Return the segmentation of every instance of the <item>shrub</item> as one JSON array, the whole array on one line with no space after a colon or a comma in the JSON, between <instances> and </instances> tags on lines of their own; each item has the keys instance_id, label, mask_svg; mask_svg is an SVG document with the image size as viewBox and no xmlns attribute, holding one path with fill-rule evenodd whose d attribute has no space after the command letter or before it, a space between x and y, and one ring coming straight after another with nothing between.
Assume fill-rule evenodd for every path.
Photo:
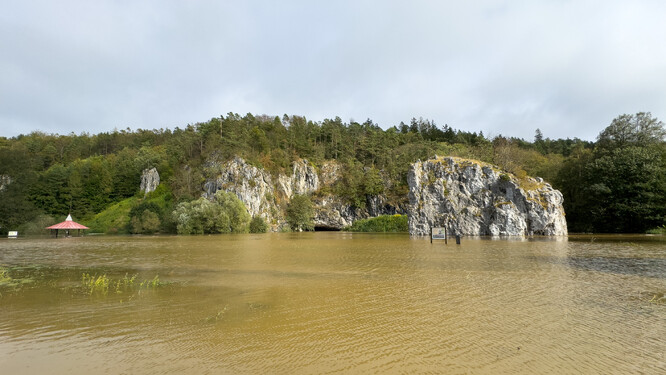
<instances>
[{"instance_id":1,"label":"shrub","mask_svg":"<svg viewBox=\"0 0 666 375\"><path fill-rule=\"evenodd\" d=\"M161 223L159 218L157 214L149 210L144 210L140 217L133 217L130 221L131 233L138 233L151 234L159 231Z\"/></svg>"},{"instance_id":2,"label":"shrub","mask_svg":"<svg viewBox=\"0 0 666 375\"><path fill-rule=\"evenodd\" d=\"M177 225L177 233L182 234L236 233L247 233L250 220L250 216L244 204L232 193L225 192L221 190L215 194L214 201L210 201L205 198L200 198L196 200L179 204L173 214L173 218Z\"/></svg>"},{"instance_id":3,"label":"shrub","mask_svg":"<svg viewBox=\"0 0 666 375\"><path fill-rule=\"evenodd\" d=\"M268 226L266 222L262 217L258 216L255 216L251 221L249 225L249 229L250 233L266 233L268 230Z\"/></svg>"},{"instance_id":4,"label":"shrub","mask_svg":"<svg viewBox=\"0 0 666 375\"><path fill-rule=\"evenodd\" d=\"M57 220L52 217L52 216L44 214L40 214L33 220L20 226L18 230L20 234L31 235L36 235L45 234L49 232L44 229L49 226L57 223Z\"/></svg>"},{"instance_id":5,"label":"shrub","mask_svg":"<svg viewBox=\"0 0 666 375\"><path fill-rule=\"evenodd\" d=\"M408 223L408 219L407 215L395 214L397 215L386 215L373 218L358 220L354 222L352 226L344 229L348 231L363 232L409 232Z\"/></svg>"},{"instance_id":6,"label":"shrub","mask_svg":"<svg viewBox=\"0 0 666 375\"><path fill-rule=\"evenodd\" d=\"M295 231L304 231L302 230L310 231L314 230L314 210L313 205L309 197L304 195L295 195L292 199L287 208L287 221L291 229Z\"/></svg>"}]
</instances>

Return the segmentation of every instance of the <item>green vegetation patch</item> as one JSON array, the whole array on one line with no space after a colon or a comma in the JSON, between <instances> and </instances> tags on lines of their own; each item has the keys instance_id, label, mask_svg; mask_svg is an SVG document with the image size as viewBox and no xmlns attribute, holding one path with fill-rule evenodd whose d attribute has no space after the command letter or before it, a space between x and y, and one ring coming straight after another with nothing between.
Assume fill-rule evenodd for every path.
<instances>
[{"instance_id":1,"label":"green vegetation patch","mask_svg":"<svg viewBox=\"0 0 666 375\"><path fill-rule=\"evenodd\" d=\"M29 267L12 267L0 265L0 288L18 289L27 284L31 284L35 282L35 280L32 274L35 271Z\"/></svg>"},{"instance_id":2,"label":"green vegetation patch","mask_svg":"<svg viewBox=\"0 0 666 375\"><path fill-rule=\"evenodd\" d=\"M666 235L666 225L664 225L662 226L657 228L651 229L646 232L648 234L662 234Z\"/></svg>"},{"instance_id":3,"label":"green vegetation patch","mask_svg":"<svg viewBox=\"0 0 666 375\"><path fill-rule=\"evenodd\" d=\"M287 223L289 224L289 228L294 231L310 231L314 230L314 206L309 196L305 195L295 195L290 202L286 210L287 218Z\"/></svg>"},{"instance_id":4,"label":"green vegetation patch","mask_svg":"<svg viewBox=\"0 0 666 375\"><path fill-rule=\"evenodd\" d=\"M235 194L220 190L215 193L213 202L203 197L193 201L180 203L173 213L173 220L176 222L178 234L205 234L228 233L248 233L251 218L244 204Z\"/></svg>"},{"instance_id":5,"label":"green vegetation patch","mask_svg":"<svg viewBox=\"0 0 666 375\"><path fill-rule=\"evenodd\" d=\"M157 275L151 280L138 281L136 274L130 277L126 274L123 278L115 279L110 278L105 274L98 276L83 272L81 280L81 285L87 294L91 295L95 294L100 295L106 295L110 292L118 294L139 291L143 289L154 289L164 285L164 283L159 280L159 276Z\"/></svg>"},{"instance_id":6,"label":"green vegetation patch","mask_svg":"<svg viewBox=\"0 0 666 375\"><path fill-rule=\"evenodd\" d=\"M124 234L128 233L129 215L132 208L136 205L137 199L136 197L131 197L123 200L110 206L96 215L89 221L85 223L90 229L90 232L95 233Z\"/></svg>"},{"instance_id":7,"label":"green vegetation patch","mask_svg":"<svg viewBox=\"0 0 666 375\"><path fill-rule=\"evenodd\" d=\"M367 219L358 220L354 222L352 226L345 228L346 231L359 232L391 232L395 233L402 232L409 232L408 223L408 219L407 215L394 214L396 215L385 215Z\"/></svg>"},{"instance_id":8,"label":"green vegetation patch","mask_svg":"<svg viewBox=\"0 0 666 375\"><path fill-rule=\"evenodd\" d=\"M266 222L262 217L258 216L256 216L250 221L249 228L250 233L266 233L268 230L268 226Z\"/></svg>"}]
</instances>

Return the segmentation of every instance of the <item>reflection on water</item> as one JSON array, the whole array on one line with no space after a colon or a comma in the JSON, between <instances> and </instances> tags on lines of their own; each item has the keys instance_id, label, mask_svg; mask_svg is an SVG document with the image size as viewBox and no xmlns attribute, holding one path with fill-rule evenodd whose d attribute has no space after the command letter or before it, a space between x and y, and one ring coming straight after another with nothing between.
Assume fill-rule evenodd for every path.
<instances>
[{"instance_id":1,"label":"reflection on water","mask_svg":"<svg viewBox=\"0 0 666 375\"><path fill-rule=\"evenodd\" d=\"M39 374L102 373L426 373L660 373L666 370L663 341L666 336L666 242L663 237L572 236L568 239L491 240L465 237L460 246L399 235L332 233L306 233L193 237L91 237L50 240L0 240L0 265L6 272L0 278L0 367L3 373ZM102 293L87 293L81 282L82 273L107 276L111 283L136 275L136 281L158 278L163 284L154 288L132 286Z\"/></svg>"}]
</instances>

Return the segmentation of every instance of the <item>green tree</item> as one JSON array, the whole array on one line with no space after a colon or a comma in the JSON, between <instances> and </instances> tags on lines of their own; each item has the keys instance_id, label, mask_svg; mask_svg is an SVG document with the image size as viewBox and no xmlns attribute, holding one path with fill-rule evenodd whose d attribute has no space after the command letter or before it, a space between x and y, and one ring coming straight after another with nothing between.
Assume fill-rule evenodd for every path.
<instances>
[{"instance_id":1,"label":"green tree","mask_svg":"<svg viewBox=\"0 0 666 375\"><path fill-rule=\"evenodd\" d=\"M649 229L658 227L666 222L666 152L663 123L654 118L648 113L639 113L635 115L622 115L613 120L611 124L600 133L594 152L578 149L564 164L558 178L557 187L561 188L564 195L569 226L572 231L623 232L644 232Z\"/></svg>"},{"instance_id":2,"label":"green tree","mask_svg":"<svg viewBox=\"0 0 666 375\"><path fill-rule=\"evenodd\" d=\"M643 233L649 229L657 227L666 222L666 164L658 151L650 147L629 146L612 150L601 154L587 166L588 180L587 190L590 201L590 214L589 218L595 231L606 232L620 232Z\"/></svg>"},{"instance_id":3,"label":"green tree","mask_svg":"<svg viewBox=\"0 0 666 375\"><path fill-rule=\"evenodd\" d=\"M663 123L656 118L652 117L651 113L647 112L641 112L634 115L624 114L619 116L613 120L611 124L600 133L598 137L597 146L604 150L611 150L630 146L645 147L662 143L666 135L666 130Z\"/></svg>"},{"instance_id":4,"label":"green tree","mask_svg":"<svg viewBox=\"0 0 666 375\"><path fill-rule=\"evenodd\" d=\"M234 233L245 233L248 231L251 218L244 204L235 194L221 190L220 190L215 193L214 200L221 207L222 211L229 219L229 232Z\"/></svg>"},{"instance_id":5,"label":"green tree","mask_svg":"<svg viewBox=\"0 0 666 375\"><path fill-rule=\"evenodd\" d=\"M314 210L313 205L309 197L305 195L295 195L291 200L287 208L287 221L291 229L295 231L310 231L314 230Z\"/></svg>"},{"instance_id":6,"label":"green tree","mask_svg":"<svg viewBox=\"0 0 666 375\"><path fill-rule=\"evenodd\" d=\"M130 225L131 233L151 234L159 231L161 224L159 217L157 214L149 210L144 210L140 217L135 216L131 218Z\"/></svg>"},{"instance_id":7,"label":"green tree","mask_svg":"<svg viewBox=\"0 0 666 375\"><path fill-rule=\"evenodd\" d=\"M363 182L365 195L377 195L383 193L384 189L383 179L381 177L379 172L376 168L372 167L365 170L365 177Z\"/></svg>"},{"instance_id":8,"label":"green tree","mask_svg":"<svg viewBox=\"0 0 666 375\"><path fill-rule=\"evenodd\" d=\"M253 217L250 223L249 228L250 233L266 233L268 230L268 226L265 220L260 216Z\"/></svg>"},{"instance_id":9,"label":"green tree","mask_svg":"<svg viewBox=\"0 0 666 375\"><path fill-rule=\"evenodd\" d=\"M244 205L233 193L229 193L222 191L218 191L215 195L213 202L203 197L193 201L180 203L172 214L179 234L198 234L221 233L247 233L250 220L250 216Z\"/></svg>"}]
</instances>

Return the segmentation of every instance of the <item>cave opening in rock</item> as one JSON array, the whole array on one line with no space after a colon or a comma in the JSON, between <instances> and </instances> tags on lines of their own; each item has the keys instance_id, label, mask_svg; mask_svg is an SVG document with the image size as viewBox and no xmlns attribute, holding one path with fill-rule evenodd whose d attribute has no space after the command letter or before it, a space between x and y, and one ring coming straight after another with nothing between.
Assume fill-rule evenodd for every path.
<instances>
[{"instance_id":1,"label":"cave opening in rock","mask_svg":"<svg viewBox=\"0 0 666 375\"><path fill-rule=\"evenodd\" d=\"M338 228L327 226L315 226L314 229L316 231L340 231L340 229Z\"/></svg>"}]
</instances>

